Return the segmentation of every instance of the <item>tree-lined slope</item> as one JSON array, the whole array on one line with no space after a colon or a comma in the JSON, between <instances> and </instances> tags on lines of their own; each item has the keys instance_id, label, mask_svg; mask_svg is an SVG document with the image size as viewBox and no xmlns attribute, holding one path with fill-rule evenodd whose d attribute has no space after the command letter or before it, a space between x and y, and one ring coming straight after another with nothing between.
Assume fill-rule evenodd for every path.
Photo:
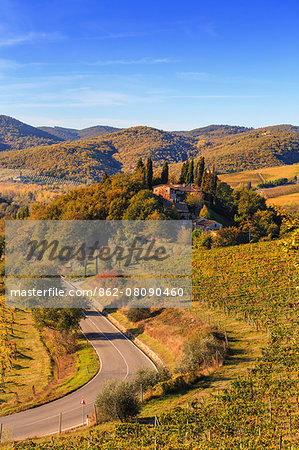
<instances>
[{"instance_id":1,"label":"tree-lined slope","mask_svg":"<svg viewBox=\"0 0 299 450\"><path fill-rule=\"evenodd\" d=\"M108 126L104 126L98 125L100 126L94 126L79 130L77 129L67 128L55 126L56 127L46 127L48 126L39 127L37 128L49 134L59 138L65 141L73 141L81 139L89 139L97 137L101 135L121 130L118 128Z\"/></svg>"},{"instance_id":2,"label":"tree-lined slope","mask_svg":"<svg viewBox=\"0 0 299 450\"><path fill-rule=\"evenodd\" d=\"M177 131L174 133L181 134L187 136L194 137L198 137L202 139L217 140L222 139L228 137L232 135L248 132L254 128L249 128L240 126L222 125L210 125L205 127L196 128L189 131Z\"/></svg>"},{"instance_id":3,"label":"tree-lined slope","mask_svg":"<svg viewBox=\"0 0 299 450\"><path fill-rule=\"evenodd\" d=\"M122 171L130 171L134 169L139 158L151 156L156 166L162 165L165 160L172 163L182 161L191 156L196 156L197 152L195 141L185 137L147 127L135 127L126 130L110 133L98 138L71 142L64 142L50 146L43 146L36 148L30 148L23 151L5 152L0 155L0 164L5 167L19 168L32 168L39 174L50 176L70 178L85 181L98 181L106 169L110 174Z\"/></svg>"},{"instance_id":4,"label":"tree-lined slope","mask_svg":"<svg viewBox=\"0 0 299 450\"><path fill-rule=\"evenodd\" d=\"M0 153L0 167L15 168L29 168L41 175L74 179L82 181L99 181L105 169L110 173L133 171L140 157L145 158L151 156L155 167L161 167L165 161L172 165L173 172L179 171L181 162L189 158L205 157L207 165L211 167L214 164L218 172L228 172L259 169L265 167L277 166L299 162L299 135L297 127L283 125L241 132L228 136L222 128L224 138L203 139L199 136L195 137L187 136L173 132L167 132L153 128L140 126L105 134L99 137L91 139L84 139L68 142L61 142L54 145L40 146L17 151L4 152ZM179 169L174 165L179 164Z\"/></svg>"},{"instance_id":5,"label":"tree-lined slope","mask_svg":"<svg viewBox=\"0 0 299 450\"><path fill-rule=\"evenodd\" d=\"M3 115L0 115L0 151L7 150L14 150L26 148L35 146L44 145L48 145L56 143L62 140L58 137L51 135L44 131L31 126L17 120L11 117Z\"/></svg>"},{"instance_id":6,"label":"tree-lined slope","mask_svg":"<svg viewBox=\"0 0 299 450\"><path fill-rule=\"evenodd\" d=\"M226 172L233 171L240 171L248 169L259 169L257 168L276 166L286 164L293 164L299 162L299 135L297 131L287 128L281 127L269 127L265 129L257 129L243 135L238 136L223 143L212 146L207 144L199 145L199 149L206 158L209 163L217 166L218 171Z\"/></svg>"}]
</instances>

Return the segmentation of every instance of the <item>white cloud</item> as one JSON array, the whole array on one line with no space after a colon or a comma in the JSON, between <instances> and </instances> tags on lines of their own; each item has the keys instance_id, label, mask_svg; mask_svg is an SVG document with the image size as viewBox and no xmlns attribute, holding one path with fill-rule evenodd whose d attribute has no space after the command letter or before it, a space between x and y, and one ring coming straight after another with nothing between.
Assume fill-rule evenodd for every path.
<instances>
[{"instance_id":1,"label":"white cloud","mask_svg":"<svg viewBox=\"0 0 299 450\"><path fill-rule=\"evenodd\" d=\"M7 47L22 44L45 40L50 41L59 40L63 38L64 38L64 36L58 33L50 33L32 32L28 32L28 33L20 35L1 36L0 39L0 47Z\"/></svg>"},{"instance_id":2,"label":"white cloud","mask_svg":"<svg viewBox=\"0 0 299 450\"><path fill-rule=\"evenodd\" d=\"M96 61L91 63L87 63L88 65L99 66L121 65L140 65L165 64L174 63L180 61L178 59L170 58L155 58L143 57L145 58L135 59L136 60L130 59L106 60L107 61Z\"/></svg>"}]
</instances>

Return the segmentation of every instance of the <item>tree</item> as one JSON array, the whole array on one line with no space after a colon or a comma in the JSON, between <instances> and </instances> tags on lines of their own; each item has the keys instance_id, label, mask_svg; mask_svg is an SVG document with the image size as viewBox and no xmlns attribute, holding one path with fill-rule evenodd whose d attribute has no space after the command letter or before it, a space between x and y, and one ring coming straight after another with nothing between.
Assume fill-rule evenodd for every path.
<instances>
[{"instance_id":1,"label":"tree","mask_svg":"<svg viewBox=\"0 0 299 450\"><path fill-rule=\"evenodd\" d=\"M136 170L135 171L137 172L141 170L144 170L145 168L142 158L140 157L138 161L136 166Z\"/></svg>"},{"instance_id":2,"label":"tree","mask_svg":"<svg viewBox=\"0 0 299 450\"><path fill-rule=\"evenodd\" d=\"M126 380L119 381L113 380L106 383L96 400L96 405L100 412L103 420L119 420L123 422L137 415L140 410L140 404L138 400L134 385Z\"/></svg>"},{"instance_id":3,"label":"tree","mask_svg":"<svg viewBox=\"0 0 299 450\"><path fill-rule=\"evenodd\" d=\"M152 160L150 156L147 160L145 175L145 180L146 186L150 189L152 188L153 180L153 169Z\"/></svg>"},{"instance_id":4,"label":"tree","mask_svg":"<svg viewBox=\"0 0 299 450\"><path fill-rule=\"evenodd\" d=\"M204 157L200 157L199 161L197 163L195 173L195 184L199 187L201 187L202 180L203 174L205 167L205 162Z\"/></svg>"},{"instance_id":5,"label":"tree","mask_svg":"<svg viewBox=\"0 0 299 450\"><path fill-rule=\"evenodd\" d=\"M169 169L167 161L163 164L163 165L161 173L161 184L167 184L168 182L169 173Z\"/></svg>"},{"instance_id":6,"label":"tree","mask_svg":"<svg viewBox=\"0 0 299 450\"><path fill-rule=\"evenodd\" d=\"M185 180L185 182L188 186L188 184L192 184L194 180L194 161L193 159L189 162L187 174Z\"/></svg>"},{"instance_id":7,"label":"tree","mask_svg":"<svg viewBox=\"0 0 299 450\"><path fill-rule=\"evenodd\" d=\"M108 173L107 172L105 168L105 170L101 180L101 183L104 183L110 178Z\"/></svg>"},{"instance_id":8,"label":"tree","mask_svg":"<svg viewBox=\"0 0 299 450\"><path fill-rule=\"evenodd\" d=\"M259 210L265 210L267 209L266 205L266 201L264 197L262 197L255 192L247 190L242 191L237 191L234 193L235 197L235 201L237 206L237 221L241 221L246 218L251 218Z\"/></svg>"},{"instance_id":9,"label":"tree","mask_svg":"<svg viewBox=\"0 0 299 450\"><path fill-rule=\"evenodd\" d=\"M153 213L158 212L162 219L163 212L162 207L159 201L159 198L150 191L148 190L141 190L130 199L129 205L127 209L124 213L122 218L126 220L144 220L149 218Z\"/></svg>"},{"instance_id":10,"label":"tree","mask_svg":"<svg viewBox=\"0 0 299 450\"><path fill-rule=\"evenodd\" d=\"M182 164L181 173L179 179L179 184L183 184L186 183L186 179L189 166L189 161L188 159Z\"/></svg>"},{"instance_id":11,"label":"tree","mask_svg":"<svg viewBox=\"0 0 299 450\"><path fill-rule=\"evenodd\" d=\"M207 218L205 219L210 219L210 214L207 207L206 206L205 204L200 211L200 217Z\"/></svg>"},{"instance_id":12,"label":"tree","mask_svg":"<svg viewBox=\"0 0 299 450\"><path fill-rule=\"evenodd\" d=\"M47 327L57 330L64 331L71 331L79 329L79 324L82 318L82 309L78 308L35 308L32 312L33 317L35 322L40 328Z\"/></svg>"},{"instance_id":13,"label":"tree","mask_svg":"<svg viewBox=\"0 0 299 450\"><path fill-rule=\"evenodd\" d=\"M135 174L138 174L141 178L143 183L145 183L145 166L141 157L140 157L137 163L136 167Z\"/></svg>"}]
</instances>

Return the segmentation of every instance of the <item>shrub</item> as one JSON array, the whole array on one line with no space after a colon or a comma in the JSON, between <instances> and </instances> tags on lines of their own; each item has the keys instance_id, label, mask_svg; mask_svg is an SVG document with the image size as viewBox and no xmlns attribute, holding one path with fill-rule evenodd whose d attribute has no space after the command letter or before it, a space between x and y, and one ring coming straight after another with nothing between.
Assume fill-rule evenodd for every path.
<instances>
[{"instance_id":1,"label":"shrub","mask_svg":"<svg viewBox=\"0 0 299 450\"><path fill-rule=\"evenodd\" d=\"M194 230L192 233L192 238L193 248L199 249L200 248L204 247L208 249L210 249L211 248L212 240L211 234L203 230Z\"/></svg>"},{"instance_id":2,"label":"shrub","mask_svg":"<svg viewBox=\"0 0 299 450\"><path fill-rule=\"evenodd\" d=\"M126 314L128 319L132 322L138 322L147 318L150 317L151 311L150 313L150 308L130 308L127 312Z\"/></svg>"},{"instance_id":3,"label":"shrub","mask_svg":"<svg viewBox=\"0 0 299 450\"><path fill-rule=\"evenodd\" d=\"M218 231L217 234L213 240L213 246L216 247L223 247L248 243L249 239L249 233L244 230L241 230L236 227L226 227L228 228L223 228Z\"/></svg>"},{"instance_id":4,"label":"shrub","mask_svg":"<svg viewBox=\"0 0 299 450\"><path fill-rule=\"evenodd\" d=\"M163 366L158 366L157 370L149 368L140 368L136 373L134 379L134 384L136 391L139 391L141 384L145 391L150 387L154 386L160 382L168 381L171 377L171 376L167 368Z\"/></svg>"},{"instance_id":5,"label":"shrub","mask_svg":"<svg viewBox=\"0 0 299 450\"><path fill-rule=\"evenodd\" d=\"M160 381L158 372L154 369L143 367L145 368L140 368L136 373L134 379L134 386L136 391L139 391L141 384L144 390L145 390L150 387L152 387Z\"/></svg>"},{"instance_id":6,"label":"shrub","mask_svg":"<svg viewBox=\"0 0 299 450\"><path fill-rule=\"evenodd\" d=\"M182 356L179 361L176 371L183 373L196 373L206 364L210 364L215 359L224 356L225 350L224 346L222 341L212 334L207 335L205 336L196 334L187 341L185 343Z\"/></svg>"},{"instance_id":7,"label":"shrub","mask_svg":"<svg viewBox=\"0 0 299 450\"><path fill-rule=\"evenodd\" d=\"M101 392L96 399L96 405L101 413L102 421L113 420L119 420L123 422L137 415L140 410L140 404L133 384L125 380L118 381L116 380L112 380L105 384Z\"/></svg>"}]
</instances>

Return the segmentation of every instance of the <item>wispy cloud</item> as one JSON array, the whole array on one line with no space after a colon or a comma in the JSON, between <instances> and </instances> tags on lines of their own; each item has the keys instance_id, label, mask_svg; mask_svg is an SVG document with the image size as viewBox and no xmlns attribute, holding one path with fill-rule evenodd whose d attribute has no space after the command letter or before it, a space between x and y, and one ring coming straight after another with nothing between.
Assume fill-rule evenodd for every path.
<instances>
[{"instance_id":1,"label":"wispy cloud","mask_svg":"<svg viewBox=\"0 0 299 450\"><path fill-rule=\"evenodd\" d=\"M0 72L12 69L15 69L20 67L20 64L15 61L6 59L0 59Z\"/></svg>"},{"instance_id":2,"label":"wispy cloud","mask_svg":"<svg viewBox=\"0 0 299 450\"><path fill-rule=\"evenodd\" d=\"M261 95L223 95L219 94L221 95L177 95L169 97L169 98L180 99L242 99L259 98L263 98L267 96Z\"/></svg>"},{"instance_id":3,"label":"wispy cloud","mask_svg":"<svg viewBox=\"0 0 299 450\"><path fill-rule=\"evenodd\" d=\"M20 44L31 43L38 41L45 41L43 40L52 41L59 40L64 38L64 36L59 33L50 33L32 32L28 32L28 33L20 35L6 36L1 36L0 39L0 47L8 47L18 45Z\"/></svg>"},{"instance_id":4,"label":"wispy cloud","mask_svg":"<svg viewBox=\"0 0 299 450\"><path fill-rule=\"evenodd\" d=\"M144 58L136 59L118 59L114 60L98 61L87 63L88 65L97 66L101 66L122 65L146 65L163 64L167 64L179 62L179 60L174 58L164 57L166 58L158 58L142 57Z\"/></svg>"},{"instance_id":5,"label":"wispy cloud","mask_svg":"<svg viewBox=\"0 0 299 450\"><path fill-rule=\"evenodd\" d=\"M130 32L108 33L87 38L90 40L101 40L118 39L131 38L143 36L147 33L142 32L138 32L132 31Z\"/></svg>"}]
</instances>

